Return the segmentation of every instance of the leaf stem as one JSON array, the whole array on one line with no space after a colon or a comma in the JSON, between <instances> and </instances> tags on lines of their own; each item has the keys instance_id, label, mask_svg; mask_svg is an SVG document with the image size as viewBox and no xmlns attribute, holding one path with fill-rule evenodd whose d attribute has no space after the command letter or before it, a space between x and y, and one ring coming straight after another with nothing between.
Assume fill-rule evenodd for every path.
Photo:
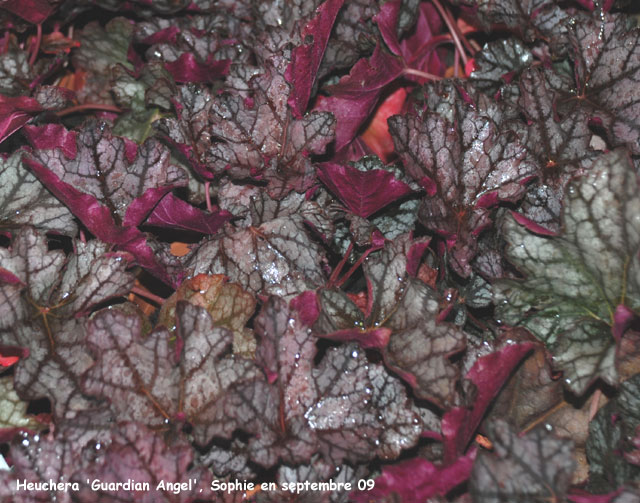
<instances>
[{"instance_id":1,"label":"leaf stem","mask_svg":"<svg viewBox=\"0 0 640 503\"><path fill-rule=\"evenodd\" d=\"M136 286L131 288L131 293L132 293L152 301L160 306L162 306L165 301L165 299L161 297Z\"/></svg>"},{"instance_id":2,"label":"leaf stem","mask_svg":"<svg viewBox=\"0 0 640 503\"><path fill-rule=\"evenodd\" d=\"M460 52L456 46L454 58L454 77L458 79L460 72Z\"/></svg>"},{"instance_id":3,"label":"leaf stem","mask_svg":"<svg viewBox=\"0 0 640 503\"><path fill-rule=\"evenodd\" d=\"M348 259L351 254L355 243L351 242L345 254L341 260L336 266L331 275L328 281L328 287L331 288L334 284L341 272L344 266Z\"/></svg>"},{"instance_id":4,"label":"leaf stem","mask_svg":"<svg viewBox=\"0 0 640 503\"><path fill-rule=\"evenodd\" d=\"M412 68L406 68L403 70L403 74L413 75L419 77L429 80L443 80L440 76Z\"/></svg>"},{"instance_id":5,"label":"leaf stem","mask_svg":"<svg viewBox=\"0 0 640 503\"><path fill-rule=\"evenodd\" d=\"M207 210L211 213L213 211L212 206L210 194L210 182L206 180L205 185L205 194Z\"/></svg>"},{"instance_id":6,"label":"leaf stem","mask_svg":"<svg viewBox=\"0 0 640 503\"><path fill-rule=\"evenodd\" d=\"M55 114L59 117L62 117L68 115L80 112L91 110L110 112L117 113L121 113L122 110L118 107L114 105L91 103L86 103L88 104L75 105L59 111Z\"/></svg>"},{"instance_id":7,"label":"leaf stem","mask_svg":"<svg viewBox=\"0 0 640 503\"><path fill-rule=\"evenodd\" d=\"M557 404L527 425L520 433L522 435L530 431L553 415L555 413L563 408L568 406L568 403L563 400Z\"/></svg>"},{"instance_id":8,"label":"leaf stem","mask_svg":"<svg viewBox=\"0 0 640 503\"><path fill-rule=\"evenodd\" d=\"M589 409L589 421L590 423L598 412L600 399L602 395L602 391L598 388L594 393L592 397Z\"/></svg>"},{"instance_id":9,"label":"leaf stem","mask_svg":"<svg viewBox=\"0 0 640 503\"><path fill-rule=\"evenodd\" d=\"M343 276L336 282L335 287L340 288L344 283L357 269L364 261L370 253L381 248L376 246L372 246L362 254L362 255Z\"/></svg>"},{"instance_id":10,"label":"leaf stem","mask_svg":"<svg viewBox=\"0 0 640 503\"><path fill-rule=\"evenodd\" d=\"M450 15L445 9L442 5L439 0L432 0L434 6L435 6L442 18L445 22L453 38L455 44L459 51L461 57L465 66L466 66L467 62L467 57L463 48L459 34L457 28Z\"/></svg>"},{"instance_id":11,"label":"leaf stem","mask_svg":"<svg viewBox=\"0 0 640 503\"><path fill-rule=\"evenodd\" d=\"M37 26L37 31L35 40L31 49L31 53L29 61L29 65L32 66L34 65L39 51L42 38L42 26L40 22Z\"/></svg>"}]
</instances>

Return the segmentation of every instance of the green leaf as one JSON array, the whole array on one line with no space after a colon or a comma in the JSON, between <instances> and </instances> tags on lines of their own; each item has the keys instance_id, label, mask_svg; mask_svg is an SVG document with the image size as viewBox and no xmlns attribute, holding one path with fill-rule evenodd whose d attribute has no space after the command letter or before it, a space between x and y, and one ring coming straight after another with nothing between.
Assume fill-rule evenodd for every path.
<instances>
[{"instance_id":1,"label":"green leaf","mask_svg":"<svg viewBox=\"0 0 640 503\"><path fill-rule=\"evenodd\" d=\"M640 200L637 177L629 159L622 151L615 151L598 158L587 175L570 184L567 190L563 215L564 232L557 236L546 236L534 234L511 218L506 219L504 231L508 246L506 252L509 259L527 278L523 280L500 280L493 286L498 318L511 325L522 325L547 344L554 356L554 366L564 372L565 382L573 392L580 394L598 377L615 386L618 378L615 363L615 342L611 333L616 307L622 304L636 311L640 306L640 269L638 265L638 250L640 246Z\"/></svg>"},{"instance_id":2,"label":"green leaf","mask_svg":"<svg viewBox=\"0 0 640 503\"><path fill-rule=\"evenodd\" d=\"M141 144L152 131L152 123L163 116L159 108L167 110L171 109L171 97L178 92L172 77L159 62L153 62L144 66L137 77L131 74L121 65L114 66L112 70L113 85L112 87L116 103L129 110L117 119L113 130L114 134L128 137Z\"/></svg>"},{"instance_id":3,"label":"green leaf","mask_svg":"<svg viewBox=\"0 0 640 503\"><path fill-rule=\"evenodd\" d=\"M24 429L38 430L39 424L34 418L27 415L27 411L28 403L21 401L13 388L13 378L9 376L0 378L0 415L0 434L3 430Z\"/></svg>"}]
</instances>

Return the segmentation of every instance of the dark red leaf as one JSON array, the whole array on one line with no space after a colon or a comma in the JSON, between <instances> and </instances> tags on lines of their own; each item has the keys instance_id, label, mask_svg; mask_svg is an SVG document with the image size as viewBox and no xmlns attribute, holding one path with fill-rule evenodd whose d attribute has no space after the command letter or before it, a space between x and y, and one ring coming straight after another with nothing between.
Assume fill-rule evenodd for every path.
<instances>
[{"instance_id":1,"label":"dark red leaf","mask_svg":"<svg viewBox=\"0 0 640 503\"><path fill-rule=\"evenodd\" d=\"M362 59L355 64L348 75L342 78L339 83L327 89L331 96L320 101L315 110L332 112L337 119L335 148L338 152L352 141L360 127L366 120L374 109L382 92L387 85L395 80L402 72L403 68L401 60L395 56L387 53L378 45L370 59Z\"/></svg>"},{"instance_id":2,"label":"dark red leaf","mask_svg":"<svg viewBox=\"0 0 640 503\"><path fill-rule=\"evenodd\" d=\"M165 63L165 67L169 73L173 76L174 80L179 83L189 82L198 83L209 83L224 76L228 73L231 62L230 60L214 60L212 56L204 63L199 62L192 53L184 53L175 61Z\"/></svg>"},{"instance_id":3,"label":"dark red leaf","mask_svg":"<svg viewBox=\"0 0 640 503\"><path fill-rule=\"evenodd\" d=\"M212 213L206 212L197 208L170 193L164 196L149 216L145 222L146 224L156 226L189 230L206 234L214 234L233 216L225 210L216 210Z\"/></svg>"},{"instance_id":4,"label":"dark red leaf","mask_svg":"<svg viewBox=\"0 0 640 503\"><path fill-rule=\"evenodd\" d=\"M0 4L0 8L5 9L33 24L39 24L46 20L56 8L46 0L5 0Z\"/></svg>"},{"instance_id":5,"label":"dark red leaf","mask_svg":"<svg viewBox=\"0 0 640 503\"><path fill-rule=\"evenodd\" d=\"M33 114L41 111L42 107L37 100L27 97L9 97L0 95L0 143L27 123L32 118Z\"/></svg>"},{"instance_id":6,"label":"dark red leaf","mask_svg":"<svg viewBox=\"0 0 640 503\"><path fill-rule=\"evenodd\" d=\"M394 465L383 467L381 475L375 479L375 485L373 490L359 492L352 495L354 503L367 503L380 500L384 497L400 498L402 502L417 501L432 501L428 499L437 496L444 496L469 478L476 454L475 448L465 455L460 457L450 464L443 466L437 465L425 459L416 458Z\"/></svg>"},{"instance_id":7,"label":"dark red leaf","mask_svg":"<svg viewBox=\"0 0 640 503\"><path fill-rule=\"evenodd\" d=\"M319 166L318 176L323 183L329 187L352 212L361 217L366 218L394 201L412 192L410 187L398 179L389 171L381 170L362 171L352 166L329 163L324 163Z\"/></svg>"},{"instance_id":8,"label":"dark red leaf","mask_svg":"<svg viewBox=\"0 0 640 503\"><path fill-rule=\"evenodd\" d=\"M291 61L285 73L285 78L292 85L293 89L288 101L296 117L301 117L305 112L322 58L337 15L345 0L327 0L315 10L315 16L305 25L301 31L300 37L302 41L302 45L295 48L291 55Z\"/></svg>"},{"instance_id":9,"label":"dark red leaf","mask_svg":"<svg viewBox=\"0 0 640 503\"><path fill-rule=\"evenodd\" d=\"M471 409L457 407L447 412L444 416L442 422L442 432L445 439L445 461L451 462L465 452L492 401L497 395L515 368L529 351L534 347L533 343L506 345L500 350L479 358L466 376L476 387L478 393Z\"/></svg>"}]
</instances>

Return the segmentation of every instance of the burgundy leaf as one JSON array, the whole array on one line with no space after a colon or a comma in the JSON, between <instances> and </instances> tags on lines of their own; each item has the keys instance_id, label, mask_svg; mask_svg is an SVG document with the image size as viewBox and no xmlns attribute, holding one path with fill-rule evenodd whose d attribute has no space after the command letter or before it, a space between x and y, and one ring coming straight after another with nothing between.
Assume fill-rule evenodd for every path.
<instances>
[{"instance_id":1,"label":"burgundy leaf","mask_svg":"<svg viewBox=\"0 0 640 503\"><path fill-rule=\"evenodd\" d=\"M532 54L526 46L517 39L512 38L488 42L474 58L475 65L470 77L477 88L488 94L492 94L498 91L505 83L509 83L517 74L532 64L534 60Z\"/></svg>"},{"instance_id":2,"label":"burgundy leaf","mask_svg":"<svg viewBox=\"0 0 640 503\"><path fill-rule=\"evenodd\" d=\"M39 24L45 21L53 12L55 8L51 3L46 0L4 0L0 6L3 9L5 9L33 24Z\"/></svg>"},{"instance_id":3,"label":"burgundy leaf","mask_svg":"<svg viewBox=\"0 0 640 503\"><path fill-rule=\"evenodd\" d=\"M354 495L353 501L357 503L364 503L390 496L398 497L402 501L426 501L437 495L444 496L469 478L475 457L475 450L471 450L467 455L460 457L448 466L438 466L425 459L419 458L413 459L394 465L384 467L380 476L375 479L375 487L369 491L362 491Z\"/></svg>"},{"instance_id":4,"label":"burgundy leaf","mask_svg":"<svg viewBox=\"0 0 640 503\"><path fill-rule=\"evenodd\" d=\"M243 178L250 176L266 179L269 183L269 194L280 199L292 190L303 191L309 188L315 179L315 171L308 155L323 153L327 145L333 140L335 121L331 114L319 112L310 113L299 119L292 119L286 101L290 91L289 85L275 69L269 69L249 83L254 96L246 97L233 93L222 93L214 98L198 95L195 89L183 90L179 105L179 120L163 120L161 128L192 162L196 170L208 178L215 174L228 174L234 177Z\"/></svg>"},{"instance_id":5,"label":"burgundy leaf","mask_svg":"<svg viewBox=\"0 0 640 503\"><path fill-rule=\"evenodd\" d=\"M414 268L415 255L422 252L428 240L413 240L406 235L386 245L384 249L368 257L364 267L368 288L365 313L359 309L347 295L339 291L324 289L319 291L318 298L321 310L313 329L320 336L340 340L358 340L363 346L382 348L385 362L389 367L411 385L418 397L441 403L452 403L455 393L455 383L459 375L459 369L449 361L449 357L463 349L465 345L465 334L455 326L437 322L439 308L437 294L420 281L410 276L407 266Z\"/></svg>"},{"instance_id":6,"label":"burgundy leaf","mask_svg":"<svg viewBox=\"0 0 640 503\"><path fill-rule=\"evenodd\" d=\"M402 4L402 0L393 0L387 2L381 6L380 11L374 18L374 19L377 24L384 41L390 50L396 55L401 55L401 50L397 30L397 24L398 18Z\"/></svg>"},{"instance_id":7,"label":"burgundy leaf","mask_svg":"<svg viewBox=\"0 0 640 503\"><path fill-rule=\"evenodd\" d=\"M504 25L509 29L521 34L528 41L532 41L536 38L544 37L550 40L552 47L562 50L563 44L566 51L569 13L562 9L552 0L455 0L454 3L472 6L476 17L487 29L495 25Z\"/></svg>"},{"instance_id":8,"label":"burgundy leaf","mask_svg":"<svg viewBox=\"0 0 640 503\"><path fill-rule=\"evenodd\" d=\"M314 431L305 424L304 414L307 409L312 406L317 396L317 387L310 377L316 352L315 343L308 330L298 319L297 313L289 309L286 301L278 297L270 297L264 305L255 322L255 329L259 339L256 360L263 368L272 387L267 395L254 397L254 405L263 417L264 425L260 432L259 437L249 444L250 456L263 466L271 466L280 457L289 462L298 462L307 461L316 450L318 440Z\"/></svg>"},{"instance_id":9,"label":"burgundy leaf","mask_svg":"<svg viewBox=\"0 0 640 503\"><path fill-rule=\"evenodd\" d=\"M27 97L8 97L0 94L0 143L30 121L33 115L38 112L42 111L42 107L37 100Z\"/></svg>"},{"instance_id":10,"label":"burgundy leaf","mask_svg":"<svg viewBox=\"0 0 640 503\"><path fill-rule=\"evenodd\" d=\"M318 178L328 186L353 213L361 217L366 218L397 199L411 193L411 188L388 171L380 170L362 171L352 166L329 163L325 163L319 166Z\"/></svg>"},{"instance_id":11,"label":"burgundy leaf","mask_svg":"<svg viewBox=\"0 0 640 503\"><path fill-rule=\"evenodd\" d=\"M403 448L414 443L420 430L420 421L408 407L399 381L387 374L382 366L368 362L363 352L354 344L330 350L314 369L315 344L310 332L299 320L300 315L288 309L281 299L271 298L257 319L257 330L261 338L258 357L271 377L274 391L269 398L263 396L258 406L270 427L269 431L261 433L259 441L250 443L251 453L263 465L269 452L264 450L266 440L271 441L271 456L278 453L287 459L308 458L317 448L328 462L338 464L347 459L354 461L370 459L374 456L395 459ZM270 409L280 410L281 425ZM266 399L273 401L269 410L264 406ZM298 451L291 450L297 445Z\"/></svg>"},{"instance_id":12,"label":"burgundy leaf","mask_svg":"<svg viewBox=\"0 0 640 503\"><path fill-rule=\"evenodd\" d=\"M312 458L308 464L292 467L284 465L279 468L277 478L278 487L282 489L277 491L262 491L256 495L256 503L278 503L289 500L292 492L283 488L302 488L296 495L297 501L313 501L317 503L347 503L349 495L343 488L345 483L350 483L352 487L356 487L358 480L365 478L368 472L364 466L360 465L354 468L346 464L337 467L323 460L321 456L317 455ZM333 481L336 489L332 490L327 483L328 489L323 491L313 490L304 490L308 483L328 481ZM305 484L300 486L296 484Z\"/></svg>"},{"instance_id":13,"label":"burgundy leaf","mask_svg":"<svg viewBox=\"0 0 640 503\"><path fill-rule=\"evenodd\" d=\"M210 58L204 63L198 62L192 53L184 53L175 61L165 63L165 69L172 75L176 82L182 83L184 82L203 83L211 82L222 77L228 73L231 62L230 60L214 60Z\"/></svg>"},{"instance_id":14,"label":"burgundy leaf","mask_svg":"<svg viewBox=\"0 0 640 503\"><path fill-rule=\"evenodd\" d=\"M464 453L469 443L472 439L489 406L498 394L516 367L524 357L533 347L532 343L507 345L500 350L481 357L476 362L466 376L476 387L477 393L472 409L462 408L454 408L445 414L442 421L442 432L445 439L445 460L451 462Z\"/></svg>"},{"instance_id":15,"label":"burgundy leaf","mask_svg":"<svg viewBox=\"0 0 640 503\"><path fill-rule=\"evenodd\" d=\"M377 103L379 98L385 87L399 77L403 69L401 59L387 53L378 45L370 59L362 59L354 65L348 76L343 77L338 84L328 88L331 96L318 101L315 110L331 112L337 119L335 150L339 151L350 143L356 135L358 130L369 116Z\"/></svg>"},{"instance_id":16,"label":"burgundy leaf","mask_svg":"<svg viewBox=\"0 0 640 503\"><path fill-rule=\"evenodd\" d=\"M124 226L134 226L139 224L163 196L173 188L187 184L185 174L181 169L169 164L169 153L156 140L149 140L139 147L122 138L112 136L106 125L90 124L82 131L76 135L76 154L72 157L68 156L71 150L52 148L51 142L61 136L66 141L69 136L68 132L64 130L55 131L54 137L47 141L40 141L40 137L50 131L32 127L26 131L27 136L36 150L28 158L30 167L43 165L56 176L62 184L70 185L91 196L102 205L108 208L117 223Z\"/></svg>"},{"instance_id":17,"label":"burgundy leaf","mask_svg":"<svg viewBox=\"0 0 640 503\"><path fill-rule=\"evenodd\" d=\"M379 3L362 0L350 0L345 2L338 14L322 60L318 74L321 78L331 72L351 68L361 57L371 54L377 42L377 34L371 19L379 12ZM405 30L407 24L405 19Z\"/></svg>"},{"instance_id":18,"label":"burgundy leaf","mask_svg":"<svg viewBox=\"0 0 640 503\"><path fill-rule=\"evenodd\" d=\"M446 68L437 51L427 49L434 46L434 38L442 29L443 23L439 14L433 5L429 3L419 3L415 25L404 39L399 39L399 30L403 15L406 15L406 2L398 0L387 2L382 6L378 15L374 18L385 42L393 53L403 58L406 66L412 69L428 72L440 76ZM416 78L406 71L406 78L414 80Z\"/></svg>"},{"instance_id":19,"label":"burgundy leaf","mask_svg":"<svg viewBox=\"0 0 640 503\"><path fill-rule=\"evenodd\" d=\"M140 263L168 282L172 282L166 271L155 258L144 236L135 226L139 225L162 197L175 187L187 184L186 174L179 168L170 164L169 152L156 140L148 140L139 146L123 138L113 136L105 125L91 124L76 135L59 126L29 127L26 133L35 150L25 156L25 162L48 188L100 239L117 245L133 254ZM62 149L56 147L56 139L62 145Z\"/></svg>"},{"instance_id":20,"label":"burgundy leaf","mask_svg":"<svg viewBox=\"0 0 640 503\"><path fill-rule=\"evenodd\" d=\"M50 484L69 483L75 471L87 463L72 449L70 443L63 437L68 431L58 432L58 439L48 436L35 434L31 435L24 434L15 438L11 445L11 454L13 462L12 480L6 482L10 500L19 503L45 503L54 500L63 503L71 503L74 492L71 486L68 491L59 491ZM36 484L41 490L17 490L17 481ZM75 488L80 489L79 485Z\"/></svg>"},{"instance_id":21,"label":"burgundy leaf","mask_svg":"<svg viewBox=\"0 0 640 503\"><path fill-rule=\"evenodd\" d=\"M314 17L302 28L300 36L303 44L292 51L290 63L285 74L285 78L292 85L293 89L288 101L296 117L301 117L305 112L322 58L337 15L345 0L327 0L316 9Z\"/></svg>"},{"instance_id":22,"label":"burgundy leaf","mask_svg":"<svg viewBox=\"0 0 640 503\"><path fill-rule=\"evenodd\" d=\"M145 221L146 224L156 226L188 230L206 234L214 234L233 216L225 210L215 210L212 214L199 209L178 198L171 193L164 196Z\"/></svg>"},{"instance_id":23,"label":"burgundy leaf","mask_svg":"<svg viewBox=\"0 0 640 503\"><path fill-rule=\"evenodd\" d=\"M564 193L564 187L571 178L585 171L591 164L597 155L590 145L593 134L588 127L588 115L579 108L573 108L559 119L556 107L556 94L550 90L543 73L535 68L524 72L520 80L521 95L519 101L520 107L529 119L528 127L522 134L523 142L536 159L541 168L538 183L532 185L523 203L524 215L535 223L554 231L559 230L561 205Z\"/></svg>"},{"instance_id":24,"label":"burgundy leaf","mask_svg":"<svg viewBox=\"0 0 640 503\"><path fill-rule=\"evenodd\" d=\"M385 459L395 459L402 451L415 443L422 429L421 422L411 409L402 384L397 378L391 376L382 365L369 362L364 353L354 343L338 348L330 348L322 362L311 374L318 393L315 404L306 411L304 416L310 428L316 431L320 441L319 451L332 462L337 464L343 459L359 462L376 456Z\"/></svg>"}]
</instances>

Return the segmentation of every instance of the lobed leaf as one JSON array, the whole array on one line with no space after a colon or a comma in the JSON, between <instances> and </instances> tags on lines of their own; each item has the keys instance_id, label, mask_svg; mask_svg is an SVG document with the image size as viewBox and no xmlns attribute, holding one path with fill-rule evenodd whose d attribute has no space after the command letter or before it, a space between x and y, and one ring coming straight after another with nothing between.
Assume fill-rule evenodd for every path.
<instances>
[{"instance_id":1,"label":"lobed leaf","mask_svg":"<svg viewBox=\"0 0 640 503\"><path fill-rule=\"evenodd\" d=\"M563 500L569 487L574 465L574 461L571 450L571 441L556 439L543 428L539 428L520 438L504 421L496 421L491 425L490 437L494 446L493 453L483 451L479 452L471 474L470 489L473 499L479 503L497 503L504 500L531 503L543 500Z\"/></svg>"},{"instance_id":2,"label":"lobed leaf","mask_svg":"<svg viewBox=\"0 0 640 503\"><path fill-rule=\"evenodd\" d=\"M505 236L508 242L507 257L528 277L524 281L502 280L494 284L494 300L497 306L497 316L510 325L522 324L548 345L554 356L554 367L564 371L565 383L576 393L580 395L597 376L612 384L616 385L615 341L610 333L616 307L621 304L636 310L640 301L637 272L640 243L640 227L636 215L640 207L635 173L624 152L616 151L599 157L587 174L569 186L563 213L564 231L560 236L545 236L533 234L510 218L505 222Z\"/></svg>"}]
</instances>

